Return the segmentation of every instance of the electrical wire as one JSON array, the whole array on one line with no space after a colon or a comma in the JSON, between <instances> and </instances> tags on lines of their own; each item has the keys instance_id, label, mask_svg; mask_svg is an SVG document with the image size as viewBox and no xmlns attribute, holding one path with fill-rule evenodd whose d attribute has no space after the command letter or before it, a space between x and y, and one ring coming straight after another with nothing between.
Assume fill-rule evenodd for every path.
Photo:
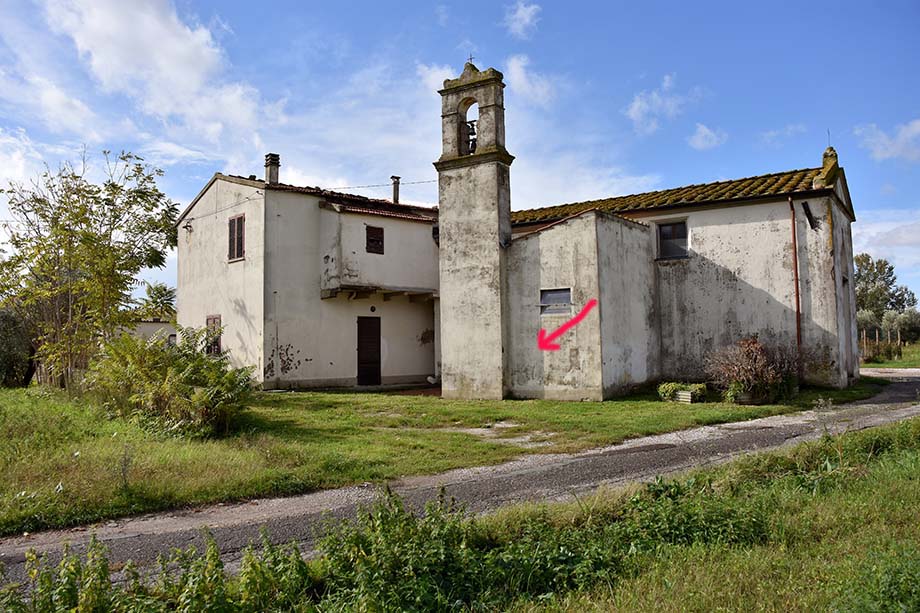
<instances>
[{"instance_id":1,"label":"electrical wire","mask_svg":"<svg viewBox=\"0 0 920 613\"><path fill-rule=\"evenodd\" d=\"M392 185L392 183L387 183L383 184L366 185L352 186L346 186L327 188L330 190L357 189L388 187ZM436 183L437 179L433 180L418 181L406 182L400 182L399 186Z\"/></svg>"}]
</instances>

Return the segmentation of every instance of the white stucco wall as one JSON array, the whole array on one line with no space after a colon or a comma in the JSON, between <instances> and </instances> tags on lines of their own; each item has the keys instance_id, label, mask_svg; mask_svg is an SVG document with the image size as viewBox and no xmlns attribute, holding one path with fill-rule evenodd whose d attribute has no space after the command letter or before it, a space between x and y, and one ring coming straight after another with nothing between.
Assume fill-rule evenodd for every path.
<instances>
[{"instance_id":1,"label":"white stucco wall","mask_svg":"<svg viewBox=\"0 0 920 613\"><path fill-rule=\"evenodd\" d=\"M659 328L654 257L654 234L650 228L612 215L597 214L597 239L604 398L630 390L631 386L659 378Z\"/></svg>"},{"instance_id":2,"label":"white stucco wall","mask_svg":"<svg viewBox=\"0 0 920 613\"><path fill-rule=\"evenodd\" d=\"M264 201L259 188L218 179L202 195L178 228L177 303L177 323L184 327L204 328L208 315L220 315L224 331L221 340L222 348L229 351L231 362L237 366L255 366L257 378L262 370L263 321ZM228 262L228 219L245 212L245 259ZM187 223L192 230L184 229Z\"/></svg>"},{"instance_id":3,"label":"white stucco wall","mask_svg":"<svg viewBox=\"0 0 920 613\"><path fill-rule=\"evenodd\" d=\"M730 344L745 336L757 334L764 340L794 347L796 340L795 301L790 210L787 202L780 201L640 217L642 221L650 223L687 220L690 258L675 260L659 260L657 264L661 337L662 377L668 379L702 379L702 360L716 348ZM842 366L838 334L837 299L829 224L825 221L830 200L826 198L808 199L812 213L819 222L815 230L810 228L800 200L796 200L796 214L801 301L803 346L820 354L819 366L806 373L808 379L824 384L841 385Z\"/></svg>"},{"instance_id":4,"label":"white stucco wall","mask_svg":"<svg viewBox=\"0 0 920 613\"><path fill-rule=\"evenodd\" d=\"M134 323L129 333L138 338L145 339L149 339L155 335L159 335L163 337L167 337L177 334L176 326L169 322L139 321Z\"/></svg>"},{"instance_id":5,"label":"white stucco wall","mask_svg":"<svg viewBox=\"0 0 920 613\"><path fill-rule=\"evenodd\" d=\"M321 280L329 264L323 258L337 251L329 230L338 226L338 216L345 236L345 227L361 228L361 248L364 244L362 216L341 215L320 208L317 197L297 193L269 190L267 202L266 255L265 386L270 387L348 386L357 383L357 316L381 317L381 374L383 384L421 382L434 373L434 311L432 300L413 302L409 296L392 296L387 301L380 292L367 298L350 299L347 292L333 298L322 299ZM400 250L398 241L389 241L389 247L377 265L378 278L394 278L398 273L390 271L415 267L416 252L412 250ZM411 234L409 241L420 245L422 236L432 242L430 224L400 221L385 226L394 238Z\"/></svg>"},{"instance_id":6,"label":"white stucco wall","mask_svg":"<svg viewBox=\"0 0 920 613\"><path fill-rule=\"evenodd\" d=\"M562 347L556 351L541 351L537 345L537 336L541 327L550 333L576 315L589 300L598 298L596 215L592 212L568 220L515 240L507 251L507 310L505 314L510 348L508 362L511 395L522 398L545 398L571 400L599 400L603 398L602 359L600 333L600 307L594 307L584 320L555 342ZM569 314L540 314L540 289L558 289L571 288L572 308Z\"/></svg>"},{"instance_id":7,"label":"white stucco wall","mask_svg":"<svg viewBox=\"0 0 920 613\"><path fill-rule=\"evenodd\" d=\"M832 216L827 219L833 228L833 242L835 285L837 300L837 329L839 348L843 367L841 375L846 374L847 381L840 380L841 385L859 378L859 354L858 333L856 321L856 304L852 236L850 220L839 204L834 201L830 209Z\"/></svg>"},{"instance_id":8,"label":"white stucco wall","mask_svg":"<svg viewBox=\"0 0 920 613\"><path fill-rule=\"evenodd\" d=\"M405 221L395 218L354 214L340 215L342 244L342 284L347 285L415 289L430 291L438 291L438 248L431 234L432 224ZM384 229L384 254L366 253L366 231L367 225Z\"/></svg>"}]
</instances>

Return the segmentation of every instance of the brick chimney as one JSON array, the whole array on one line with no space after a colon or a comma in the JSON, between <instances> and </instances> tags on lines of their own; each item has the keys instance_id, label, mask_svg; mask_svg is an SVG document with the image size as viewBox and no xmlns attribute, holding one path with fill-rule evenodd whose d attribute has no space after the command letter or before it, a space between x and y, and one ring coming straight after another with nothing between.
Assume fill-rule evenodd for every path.
<instances>
[{"instance_id":1,"label":"brick chimney","mask_svg":"<svg viewBox=\"0 0 920 613\"><path fill-rule=\"evenodd\" d=\"M275 153L269 153L265 155L265 182L269 184L278 184L279 182L280 155Z\"/></svg>"},{"instance_id":2,"label":"brick chimney","mask_svg":"<svg viewBox=\"0 0 920 613\"><path fill-rule=\"evenodd\" d=\"M399 197L400 177L395 175L391 177L393 193L392 200L394 204L399 204Z\"/></svg>"}]
</instances>

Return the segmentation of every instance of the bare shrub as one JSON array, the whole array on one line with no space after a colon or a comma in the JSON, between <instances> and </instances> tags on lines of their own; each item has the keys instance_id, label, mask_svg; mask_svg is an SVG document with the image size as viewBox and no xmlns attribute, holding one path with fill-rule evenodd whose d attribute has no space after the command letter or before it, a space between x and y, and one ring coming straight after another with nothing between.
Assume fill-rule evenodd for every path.
<instances>
[{"instance_id":1,"label":"bare shrub","mask_svg":"<svg viewBox=\"0 0 920 613\"><path fill-rule=\"evenodd\" d=\"M713 351L704 362L705 371L717 388L727 391L726 400L737 401L739 394L750 394L754 402L763 403L773 402L779 399L787 399L795 395L798 384L798 374L805 357L800 357L796 348L785 345L767 346L760 342L756 335L742 339L733 345Z\"/></svg>"}]
</instances>

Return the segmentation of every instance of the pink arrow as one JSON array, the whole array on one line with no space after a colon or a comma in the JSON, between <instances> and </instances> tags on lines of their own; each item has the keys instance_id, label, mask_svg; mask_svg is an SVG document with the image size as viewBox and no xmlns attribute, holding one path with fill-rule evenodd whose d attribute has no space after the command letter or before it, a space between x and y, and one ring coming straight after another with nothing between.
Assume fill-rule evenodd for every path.
<instances>
[{"instance_id":1,"label":"pink arrow","mask_svg":"<svg viewBox=\"0 0 920 613\"><path fill-rule=\"evenodd\" d=\"M591 299L577 315L548 335L545 329L541 328L538 334L537 339L538 348L543 351L554 351L560 349L560 345L553 342L571 328L578 324L585 318L591 309L597 305L597 299Z\"/></svg>"}]
</instances>

